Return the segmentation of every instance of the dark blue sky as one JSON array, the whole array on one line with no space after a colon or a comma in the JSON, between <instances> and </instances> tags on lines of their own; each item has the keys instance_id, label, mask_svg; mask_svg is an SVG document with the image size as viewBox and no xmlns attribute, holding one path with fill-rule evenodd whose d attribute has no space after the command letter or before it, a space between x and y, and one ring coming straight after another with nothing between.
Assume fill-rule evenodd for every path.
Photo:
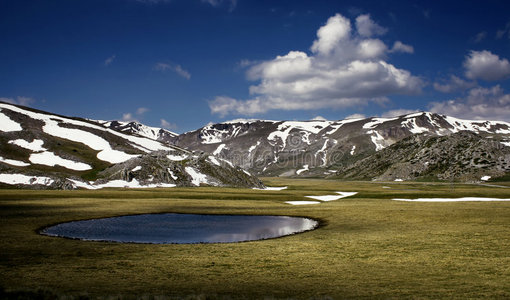
<instances>
[{"instance_id":1,"label":"dark blue sky","mask_svg":"<svg viewBox=\"0 0 510 300\"><path fill-rule=\"evenodd\" d=\"M152 126L165 126L177 132L195 129L208 123L238 118L285 119L309 119L319 116L329 119L342 119L355 114L369 116L387 116L417 110L430 110L465 118L510 120L510 1L358 1L162 0L0 0L0 100L22 104L61 114L99 119L137 120Z\"/></svg>"}]
</instances>

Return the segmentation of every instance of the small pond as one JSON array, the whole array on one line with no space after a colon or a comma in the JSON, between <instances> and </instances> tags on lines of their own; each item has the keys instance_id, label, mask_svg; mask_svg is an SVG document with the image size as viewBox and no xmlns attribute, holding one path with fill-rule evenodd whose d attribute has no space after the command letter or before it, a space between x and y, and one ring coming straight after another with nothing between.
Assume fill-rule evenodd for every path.
<instances>
[{"instance_id":1,"label":"small pond","mask_svg":"<svg viewBox=\"0 0 510 300\"><path fill-rule=\"evenodd\" d=\"M78 239L90 241L105 241L139 243L166 244L215 243L226 243L259 240L280 237L314 229L318 226L318 222L314 220L300 217L278 216L230 215L211 215L189 214L166 213L164 214L144 214L78 221L63 223L43 229L41 233L45 235Z\"/></svg>"}]
</instances>

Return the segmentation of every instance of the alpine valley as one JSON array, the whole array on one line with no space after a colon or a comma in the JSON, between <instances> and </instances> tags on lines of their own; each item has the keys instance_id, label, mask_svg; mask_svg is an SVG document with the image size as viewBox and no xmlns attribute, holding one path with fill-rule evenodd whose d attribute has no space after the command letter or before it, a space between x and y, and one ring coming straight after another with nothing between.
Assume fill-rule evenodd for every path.
<instances>
[{"instance_id":1,"label":"alpine valley","mask_svg":"<svg viewBox=\"0 0 510 300\"><path fill-rule=\"evenodd\" d=\"M510 123L495 121L470 121L428 112L419 112L392 118L369 118L334 121L321 120L301 121L235 120L206 126L180 135L164 129L146 126L137 122L103 121L67 117L0 102L0 184L39 188L60 188L149 187L214 185L264 188L256 176L317 177L341 180L428 180L476 182L507 177L510 173Z\"/></svg>"}]
</instances>

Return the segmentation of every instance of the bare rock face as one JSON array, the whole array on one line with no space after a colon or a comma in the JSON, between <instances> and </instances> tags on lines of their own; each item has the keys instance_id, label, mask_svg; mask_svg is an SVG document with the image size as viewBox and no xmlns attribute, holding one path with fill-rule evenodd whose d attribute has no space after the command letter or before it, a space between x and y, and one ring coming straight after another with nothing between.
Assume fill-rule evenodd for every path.
<instances>
[{"instance_id":1,"label":"bare rock face","mask_svg":"<svg viewBox=\"0 0 510 300\"><path fill-rule=\"evenodd\" d=\"M341 169L335 174L334 178L362 180L379 180L390 181L399 179L406 180L434 180L472 182L480 181L482 177L488 177L495 178L503 176L510 171L510 147L506 147L500 140L492 138L484 138L474 132L462 131L446 136L431 136L427 134L422 134L409 137L359 161L350 166Z\"/></svg>"},{"instance_id":2,"label":"bare rock face","mask_svg":"<svg viewBox=\"0 0 510 300\"><path fill-rule=\"evenodd\" d=\"M253 188L263 188L264 186L260 180L254 176L240 168L235 166L229 162L206 154L196 154L183 152L177 153L174 151L157 151L134 158L122 163L113 166L99 173L99 177L98 184L113 180L120 180L128 182L135 180L142 185L161 184L173 184L177 186L198 186L202 185L240 187Z\"/></svg>"}]
</instances>

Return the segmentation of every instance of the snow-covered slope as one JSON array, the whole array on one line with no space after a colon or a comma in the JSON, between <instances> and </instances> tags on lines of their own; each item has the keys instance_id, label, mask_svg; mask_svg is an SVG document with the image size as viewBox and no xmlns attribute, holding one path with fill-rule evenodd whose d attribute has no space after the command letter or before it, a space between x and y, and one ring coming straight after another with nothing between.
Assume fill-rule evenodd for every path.
<instances>
[{"instance_id":1,"label":"snow-covered slope","mask_svg":"<svg viewBox=\"0 0 510 300\"><path fill-rule=\"evenodd\" d=\"M151 127L134 121L130 122L112 121L96 121L103 126L120 132L125 133L132 135L137 135L151 139L163 142L170 142L174 140L178 135L178 134L162 128L155 127Z\"/></svg>"},{"instance_id":2,"label":"snow-covered slope","mask_svg":"<svg viewBox=\"0 0 510 300\"><path fill-rule=\"evenodd\" d=\"M488 137L501 140L504 146L510 139L510 124L505 122L491 121L464 120L428 112L421 112L390 118L351 119L336 121L319 120L307 121L286 121L238 120L208 125L200 129L182 134L175 140L175 144L185 148L213 153L229 160L259 175L274 176L326 176L333 173L338 169L381 150L407 137L422 133L434 136L443 136L466 130Z\"/></svg>"},{"instance_id":3,"label":"snow-covered slope","mask_svg":"<svg viewBox=\"0 0 510 300\"><path fill-rule=\"evenodd\" d=\"M236 178L244 178L238 182L250 187L257 187L261 185L259 181L246 175L244 171L233 166L216 165L220 158L201 159L199 155L172 145L158 141L157 138L165 134L176 136L172 133L160 130L157 135L155 129L142 125L138 126L139 131L135 133L128 130L120 131L110 128L109 124L100 123L84 119L67 117L5 103L0 104L0 184L39 187L62 188L123 186L132 187L181 185L179 186L195 185L197 174L204 174L199 170L207 170L206 180L199 181L203 184L226 185L236 182ZM161 177L156 180L132 177L119 179L114 175L104 172L119 165L129 164L134 160L153 155L162 152L167 153L165 160L158 160L155 166L144 165L147 170L142 174L158 177L148 173L148 170ZM169 169L175 165L186 167L179 177L171 176ZM230 182L217 177L223 173L229 173ZM118 181L109 185L108 180L124 180L124 183ZM185 173L188 169L192 173Z\"/></svg>"}]
</instances>

